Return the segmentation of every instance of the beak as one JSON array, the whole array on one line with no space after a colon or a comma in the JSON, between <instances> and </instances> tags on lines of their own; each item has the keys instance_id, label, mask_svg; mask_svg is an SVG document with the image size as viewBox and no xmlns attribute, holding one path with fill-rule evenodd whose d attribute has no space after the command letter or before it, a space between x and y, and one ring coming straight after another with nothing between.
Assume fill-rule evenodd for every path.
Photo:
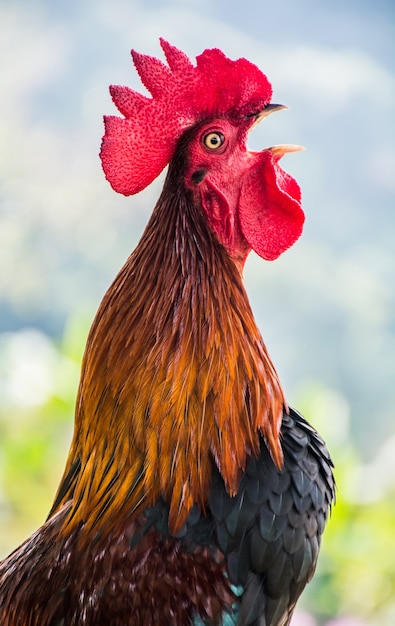
<instances>
[{"instance_id":1,"label":"beak","mask_svg":"<svg viewBox=\"0 0 395 626\"><path fill-rule=\"evenodd\" d=\"M265 106L265 107L262 111L257 114L256 121L259 122L271 114L277 111L282 110L286 110L290 107L285 106L287 105L277 104L272 103Z\"/></svg>"},{"instance_id":2,"label":"beak","mask_svg":"<svg viewBox=\"0 0 395 626\"><path fill-rule=\"evenodd\" d=\"M255 118L251 128L255 126L259 123L264 119L273 113L280 110L284 110L288 109L288 107L284 105L271 103L265 106L266 107L259 112L254 115Z\"/></svg>"},{"instance_id":3,"label":"beak","mask_svg":"<svg viewBox=\"0 0 395 626\"><path fill-rule=\"evenodd\" d=\"M278 160L283 156L288 153L306 150L303 146L291 144L282 144L266 148L266 150L270 151L276 158ZM255 118L251 128L255 126L268 116L277 111L290 109L285 105L272 103L265 106L263 110L259 112L254 115Z\"/></svg>"},{"instance_id":4,"label":"beak","mask_svg":"<svg viewBox=\"0 0 395 626\"><path fill-rule=\"evenodd\" d=\"M267 150L271 152L278 160L283 156L288 153L306 150L303 146L291 144L284 144L282 145L278 145L267 148Z\"/></svg>"}]
</instances>

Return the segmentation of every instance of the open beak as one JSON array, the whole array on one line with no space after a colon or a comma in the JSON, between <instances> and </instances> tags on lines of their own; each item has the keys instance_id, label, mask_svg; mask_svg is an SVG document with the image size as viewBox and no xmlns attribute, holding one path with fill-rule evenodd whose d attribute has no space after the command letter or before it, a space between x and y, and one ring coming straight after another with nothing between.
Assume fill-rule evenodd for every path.
<instances>
[{"instance_id":1,"label":"open beak","mask_svg":"<svg viewBox=\"0 0 395 626\"><path fill-rule=\"evenodd\" d=\"M303 146L291 144L285 144L281 145L277 145L265 149L270 151L278 160L287 153L301 151L305 149ZM285 105L272 103L267 105L266 105L264 109L255 115L255 118L251 128L255 127L258 124L264 119L276 111L285 110L289 108Z\"/></svg>"}]
</instances>

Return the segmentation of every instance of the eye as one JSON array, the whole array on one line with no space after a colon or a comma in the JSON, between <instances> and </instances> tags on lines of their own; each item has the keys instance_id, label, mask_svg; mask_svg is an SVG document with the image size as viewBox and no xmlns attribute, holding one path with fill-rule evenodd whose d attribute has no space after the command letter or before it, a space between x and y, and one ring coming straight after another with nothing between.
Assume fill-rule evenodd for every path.
<instances>
[{"instance_id":1,"label":"eye","mask_svg":"<svg viewBox=\"0 0 395 626\"><path fill-rule=\"evenodd\" d=\"M204 145L209 149L212 150L216 150L222 146L225 140L225 138L223 134L219 132L215 131L213 131L204 136L203 141Z\"/></svg>"}]
</instances>

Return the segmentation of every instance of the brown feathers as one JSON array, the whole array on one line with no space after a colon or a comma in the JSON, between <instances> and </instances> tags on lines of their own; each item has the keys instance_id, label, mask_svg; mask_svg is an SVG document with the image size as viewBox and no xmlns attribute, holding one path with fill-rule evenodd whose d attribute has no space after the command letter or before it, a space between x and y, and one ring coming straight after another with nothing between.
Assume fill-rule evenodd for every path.
<instances>
[{"instance_id":1,"label":"brown feathers","mask_svg":"<svg viewBox=\"0 0 395 626\"><path fill-rule=\"evenodd\" d=\"M0 565L0 623L9 626L122 626L130 625L137 626L167 626L171 624L188 624L195 613L207 619L210 624L218 624L222 609L234 601L230 580L224 575L225 559L222 553L214 547L198 546L188 551L173 537L163 537L154 527L145 532L139 543L131 546L133 539L146 521L144 515L115 534L109 534L86 545L83 550L79 550L79 535L84 529L76 527L66 538L59 535L59 530L65 511L61 510ZM6 576L6 596L2 595L2 574Z\"/></svg>"},{"instance_id":2,"label":"brown feathers","mask_svg":"<svg viewBox=\"0 0 395 626\"><path fill-rule=\"evenodd\" d=\"M126 517L135 515L142 507L153 505L160 495L170 503L170 528L177 533L195 502L204 510L210 485L212 458L217 463L229 494L235 494L249 454L257 454L261 432L277 465L281 467L282 457L279 434L284 398L279 381L254 320L238 269L207 226L206 219L182 184L184 159L182 146L170 167L164 189L141 240L103 299L90 333L85 354L76 411L75 433L63 481L54 508L71 498L72 504L64 532L68 532L81 522L94 534L104 526L110 528ZM69 481L70 469L79 458L82 470Z\"/></svg>"}]
</instances>

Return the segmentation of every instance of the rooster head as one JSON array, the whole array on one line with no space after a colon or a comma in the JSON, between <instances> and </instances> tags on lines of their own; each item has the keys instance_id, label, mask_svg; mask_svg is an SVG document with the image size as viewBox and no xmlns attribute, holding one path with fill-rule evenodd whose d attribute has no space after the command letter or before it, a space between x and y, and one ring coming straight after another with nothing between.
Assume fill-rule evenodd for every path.
<instances>
[{"instance_id":1,"label":"rooster head","mask_svg":"<svg viewBox=\"0 0 395 626\"><path fill-rule=\"evenodd\" d=\"M277 146L258 152L249 151L246 144L248 131L256 124L273 112L287 107L271 103L272 89L267 77L253 64L243 58L234 61L227 58L219 49L208 49L198 56L195 67L183 52L161 39L161 43L168 65L153 57L132 51L134 63L143 83L153 97L146 97L126 86L111 86L110 90L113 100L123 117L105 116L105 130L101 150L102 165L107 179L115 191L128 195L137 193L150 184L173 158L180 140L185 133L192 131L186 166L185 184L203 208L212 230L238 264L243 265L248 252L252 249L264 259L273 260L293 244L302 232L304 216L301 206L301 194L298 182L280 167L279 160L287 152L299 150L298 146Z\"/></svg>"}]
</instances>

